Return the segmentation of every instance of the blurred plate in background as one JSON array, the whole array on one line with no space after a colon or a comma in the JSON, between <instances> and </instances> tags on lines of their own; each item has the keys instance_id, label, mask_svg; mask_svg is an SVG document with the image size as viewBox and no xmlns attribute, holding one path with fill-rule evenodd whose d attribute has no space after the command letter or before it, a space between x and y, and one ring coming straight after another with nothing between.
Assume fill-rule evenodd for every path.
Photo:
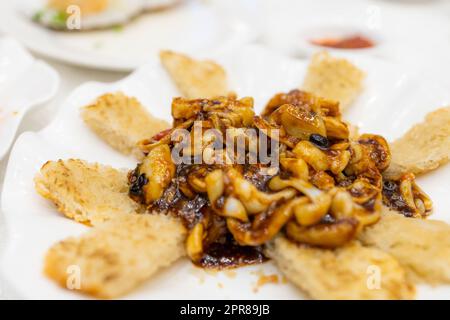
<instances>
[{"instance_id":1,"label":"blurred plate in background","mask_svg":"<svg viewBox=\"0 0 450 320\"><path fill-rule=\"evenodd\" d=\"M72 32L59 32L48 29L36 23L26 14L27 8L32 7L43 0L20 0L16 1L0 1L0 30L16 38L33 51L43 55L69 63L91 68L121 71L130 71L145 63L162 49L169 49L191 54L202 52L218 52L232 48L237 48L250 41L258 35L254 24L250 22L251 13L257 16L257 6L253 0L233 1L203 0L186 0L177 5L171 6L164 10L145 13L137 17L122 27L118 27L107 30Z\"/></svg>"}]
</instances>

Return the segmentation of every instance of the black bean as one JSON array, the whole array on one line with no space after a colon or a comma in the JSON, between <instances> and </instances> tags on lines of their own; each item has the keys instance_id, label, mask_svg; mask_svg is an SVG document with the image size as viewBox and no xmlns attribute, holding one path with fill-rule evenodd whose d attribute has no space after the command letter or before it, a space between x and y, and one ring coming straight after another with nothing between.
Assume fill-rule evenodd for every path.
<instances>
[{"instance_id":1,"label":"black bean","mask_svg":"<svg viewBox=\"0 0 450 320\"><path fill-rule=\"evenodd\" d=\"M320 148L324 149L328 149L329 145L329 140L325 137L319 134L311 134L309 139L311 143L312 143L319 147Z\"/></svg>"},{"instance_id":2,"label":"black bean","mask_svg":"<svg viewBox=\"0 0 450 320\"><path fill-rule=\"evenodd\" d=\"M395 182L388 180L386 182L385 180L383 184L383 188L385 191L389 191L392 192L396 190L397 188L397 184Z\"/></svg>"},{"instance_id":3,"label":"black bean","mask_svg":"<svg viewBox=\"0 0 450 320\"><path fill-rule=\"evenodd\" d=\"M134 196L139 196L143 195L143 186L144 186L148 183L148 179L146 178L145 174L140 174L138 177L138 172L134 172L133 175L130 180L130 186L129 193Z\"/></svg>"},{"instance_id":4,"label":"black bean","mask_svg":"<svg viewBox=\"0 0 450 320\"><path fill-rule=\"evenodd\" d=\"M146 178L145 174L141 174L138 178L137 181L137 185L142 187L143 186L147 184L148 183L148 179Z\"/></svg>"},{"instance_id":5,"label":"black bean","mask_svg":"<svg viewBox=\"0 0 450 320\"><path fill-rule=\"evenodd\" d=\"M129 192L130 192L131 195L137 196L141 196L143 193L143 192L142 188L135 184L133 184L130 188Z\"/></svg>"}]
</instances>

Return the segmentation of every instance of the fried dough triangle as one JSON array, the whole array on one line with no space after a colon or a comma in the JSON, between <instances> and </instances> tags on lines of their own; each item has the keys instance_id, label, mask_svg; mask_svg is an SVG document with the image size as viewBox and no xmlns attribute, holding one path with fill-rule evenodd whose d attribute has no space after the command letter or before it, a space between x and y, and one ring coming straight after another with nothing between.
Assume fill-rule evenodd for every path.
<instances>
[{"instance_id":1,"label":"fried dough triangle","mask_svg":"<svg viewBox=\"0 0 450 320\"><path fill-rule=\"evenodd\" d=\"M302 89L318 96L337 101L340 103L341 111L345 110L356 98L360 94L362 90L365 73L346 59L332 57L326 52L321 52L315 54L312 58L303 84Z\"/></svg>"},{"instance_id":2,"label":"fried dough triangle","mask_svg":"<svg viewBox=\"0 0 450 320\"><path fill-rule=\"evenodd\" d=\"M368 227L361 233L360 238L364 245L380 249L395 257L402 265L406 270L409 278L417 282L424 282L432 284L446 283L450 283L450 225L441 221L410 218L405 217L400 213L384 207L382 217L380 221L372 226Z\"/></svg>"},{"instance_id":3,"label":"fried dough triangle","mask_svg":"<svg viewBox=\"0 0 450 320\"><path fill-rule=\"evenodd\" d=\"M147 214L135 215L121 214L108 221L95 227L80 237L67 239L56 244L47 252L44 269L46 275L64 287L73 289L102 298L115 298L127 293L153 276L161 269L170 265L180 258L185 254L184 244L186 232L183 226L178 220L162 214ZM78 272L79 279L71 277L71 272Z\"/></svg>"},{"instance_id":4,"label":"fried dough triangle","mask_svg":"<svg viewBox=\"0 0 450 320\"><path fill-rule=\"evenodd\" d=\"M169 123L163 120L153 117L140 103L136 98L126 96L120 92L112 94L106 94L98 98L94 103L83 108L81 114L84 121L95 133L107 143L120 152L126 155L132 154L139 159L143 158L143 154L137 146L138 141L149 138L162 131L170 127Z\"/></svg>"},{"instance_id":5,"label":"fried dough triangle","mask_svg":"<svg viewBox=\"0 0 450 320\"><path fill-rule=\"evenodd\" d=\"M414 297L415 290L406 277L404 270L392 256L376 248L367 248L362 246L356 241L334 250L320 249L296 244L283 237L279 237L270 244L267 252L288 279L314 299L410 299ZM377 272L380 276L379 286L373 284L371 278Z\"/></svg>"},{"instance_id":6,"label":"fried dough triangle","mask_svg":"<svg viewBox=\"0 0 450 320\"><path fill-rule=\"evenodd\" d=\"M205 60L203 61L195 60L185 55L171 51L160 51L160 59L163 65L173 80L184 97L189 99L208 98L212 98L220 96L226 96L228 92L226 71L219 65L213 61Z\"/></svg>"},{"instance_id":7,"label":"fried dough triangle","mask_svg":"<svg viewBox=\"0 0 450 320\"><path fill-rule=\"evenodd\" d=\"M397 179L406 173L411 172L417 175L431 171L448 162L450 158L450 107L445 107L434 111L428 114L423 122L415 125L402 137L391 144L392 161L390 166L384 174L385 178L390 179Z\"/></svg>"},{"instance_id":8,"label":"fried dough triangle","mask_svg":"<svg viewBox=\"0 0 450 320\"><path fill-rule=\"evenodd\" d=\"M79 222L91 225L95 225L110 219L116 215L122 213L126 213L133 214L142 211L141 206L131 199L128 194L127 171L117 170L108 166L88 163L82 160L74 159L67 160L49 161L43 165L40 171L35 178L35 187L38 193L45 198L51 200L57 207L60 212L69 218Z\"/></svg>"}]
</instances>

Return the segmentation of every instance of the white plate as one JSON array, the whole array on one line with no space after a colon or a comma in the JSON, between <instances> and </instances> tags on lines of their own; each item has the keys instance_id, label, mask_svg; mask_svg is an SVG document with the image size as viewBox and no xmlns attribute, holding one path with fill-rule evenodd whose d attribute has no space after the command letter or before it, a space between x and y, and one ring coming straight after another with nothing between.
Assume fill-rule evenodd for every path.
<instances>
[{"instance_id":1,"label":"white plate","mask_svg":"<svg viewBox=\"0 0 450 320\"><path fill-rule=\"evenodd\" d=\"M24 6L28 3L43 0L21 0L17 1L0 1L0 30L17 38L32 50L52 58L61 60L65 62L93 68L123 71L129 71L148 62L149 57L155 57L158 51L169 48L192 54L204 51L210 52L223 50L230 47L236 48L248 42L256 36L248 15L249 8L258 9L253 4L254 0L244 0L238 4L213 0L206 1L196 0L188 0L179 5L163 11L145 14L137 18L119 30L110 30L66 33L49 30L34 23L24 13Z\"/></svg>"},{"instance_id":2,"label":"white plate","mask_svg":"<svg viewBox=\"0 0 450 320\"><path fill-rule=\"evenodd\" d=\"M59 85L59 76L52 68L43 62L35 60L19 43L12 39L8 38L0 38L0 160L4 157L12 143L20 123L23 117L28 110L47 101L54 96Z\"/></svg>"},{"instance_id":3,"label":"white plate","mask_svg":"<svg viewBox=\"0 0 450 320\"><path fill-rule=\"evenodd\" d=\"M0 273L23 298L86 298L81 295L61 289L42 274L43 257L46 251L52 244L69 236L75 236L85 232L88 228L61 216L52 204L38 196L33 187L33 177L47 160L74 157L111 165L115 167L134 168L135 160L118 153L103 142L85 126L79 115L79 109L103 93L119 90L136 97L156 116L170 120L170 108L171 98L179 94L166 73L158 63L142 67L129 77L115 84L88 83L75 90L66 101L53 123L39 133L25 133L18 140L12 152L7 171L2 198L2 208L5 215L7 234L7 243L0 261ZM390 138L399 134L425 113L444 102L449 102L449 92L438 87L428 87L419 79L379 60L355 57L354 61L368 73L367 88L348 115L349 119L358 119L363 128L369 128L376 133L385 133ZM272 284L264 286L255 292L254 287L260 273L277 274L276 268L270 263L237 269L233 276L226 272L209 273L194 267L187 259L174 265L126 297L142 299L183 299L187 298L198 299L298 299L304 296L290 284ZM255 97L257 111L261 110L266 101L275 93L289 90L298 86L305 73L307 62L285 58L265 49L253 46L243 48L237 53L229 54L216 59L225 66L231 81L231 86L240 96L251 95ZM450 202L447 193L450 174L450 166L439 169L439 179L436 174L419 179L436 204L436 218L449 219L443 215ZM419 298L440 298L450 296L450 287L420 287ZM419 86L431 90L426 96L419 90L415 90ZM396 118L384 116L394 109Z\"/></svg>"}]
</instances>

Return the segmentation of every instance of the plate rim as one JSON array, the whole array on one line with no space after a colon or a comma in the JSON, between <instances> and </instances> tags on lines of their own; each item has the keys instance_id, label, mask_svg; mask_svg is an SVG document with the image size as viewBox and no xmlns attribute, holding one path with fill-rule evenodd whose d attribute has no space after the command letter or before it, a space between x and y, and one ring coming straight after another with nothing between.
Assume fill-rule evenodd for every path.
<instances>
[{"instance_id":1,"label":"plate rim","mask_svg":"<svg viewBox=\"0 0 450 320\"><path fill-rule=\"evenodd\" d=\"M14 120L16 122L11 139L0 146L0 160L2 160L10 150L13 143L15 143L17 132L23 119L27 113L36 108L43 105L54 97L59 89L61 80L58 71L51 66L46 62L40 59L37 59L21 45L18 41L11 37L7 36L3 37L0 37L0 42L8 42L13 45L15 50L21 54L25 55L31 61L26 68L15 76L16 78L21 76L34 66L38 66L41 67L44 73L40 74L35 74L36 77L46 78L50 84L49 89L38 98L32 101L20 108ZM13 78L12 83L17 80Z\"/></svg>"}]
</instances>

